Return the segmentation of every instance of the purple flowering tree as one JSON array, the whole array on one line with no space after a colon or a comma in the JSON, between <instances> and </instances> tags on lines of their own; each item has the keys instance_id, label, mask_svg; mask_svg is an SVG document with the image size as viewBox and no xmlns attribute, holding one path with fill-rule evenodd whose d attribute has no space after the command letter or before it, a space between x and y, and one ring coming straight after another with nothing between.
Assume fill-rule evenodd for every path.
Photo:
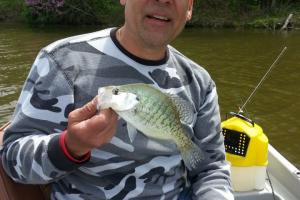
<instances>
[{"instance_id":1,"label":"purple flowering tree","mask_svg":"<svg viewBox=\"0 0 300 200\"><path fill-rule=\"evenodd\" d=\"M32 8L35 13L36 11L36 14L43 12L53 12L59 14L60 12L60 7L61 9L64 5L65 1L63 0L25 0L26 5L31 8Z\"/></svg>"},{"instance_id":2,"label":"purple flowering tree","mask_svg":"<svg viewBox=\"0 0 300 200\"><path fill-rule=\"evenodd\" d=\"M123 8L120 6L118 1L106 0L25 0L26 9L25 10L25 14L27 18L30 23L41 24L59 23L60 24L101 24L110 23L115 17L111 18L113 12L114 14L123 12L121 12Z\"/></svg>"},{"instance_id":3,"label":"purple flowering tree","mask_svg":"<svg viewBox=\"0 0 300 200\"><path fill-rule=\"evenodd\" d=\"M65 1L63 0L25 0L25 3L28 9L27 10L27 17L31 22L36 23L41 23L43 24L60 21L58 18L63 14L63 8L65 5Z\"/></svg>"}]
</instances>

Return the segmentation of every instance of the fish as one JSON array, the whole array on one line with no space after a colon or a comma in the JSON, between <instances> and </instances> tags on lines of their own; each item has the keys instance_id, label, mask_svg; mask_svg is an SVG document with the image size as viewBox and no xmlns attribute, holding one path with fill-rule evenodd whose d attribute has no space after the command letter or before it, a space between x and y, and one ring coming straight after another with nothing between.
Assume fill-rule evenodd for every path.
<instances>
[{"instance_id":1,"label":"fish","mask_svg":"<svg viewBox=\"0 0 300 200\"><path fill-rule=\"evenodd\" d=\"M190 103L178 96L164 93L158 89L151 85L142 83L135 83L125 85L100 87L98 90L98 109L104 109L111 108L122 118L133 127L138 130L149 138L174 142L180 152L184 165L190 170L196 169L204 158L204 154L200 147L194 143L181 123L190 123L193 119L194 112Z\"/></svg>"}]
</instances>

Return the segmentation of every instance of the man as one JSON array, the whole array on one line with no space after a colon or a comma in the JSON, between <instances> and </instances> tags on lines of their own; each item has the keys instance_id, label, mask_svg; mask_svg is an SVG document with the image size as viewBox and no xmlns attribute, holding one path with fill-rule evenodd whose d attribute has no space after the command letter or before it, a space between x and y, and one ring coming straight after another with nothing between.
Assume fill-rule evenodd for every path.
<instances>
[{"instance_id":1,"label":"man","mask_svg":"<svg viewBox=\"0 0 300 200\"><path fill-rule=\"evenodd\" d=\"M17 182L33 184L43 184L52 183L51 199L119 199L233 199L230 186L228 165L225 160L223 141L220 131L220 118L215 85L205 70L168 45L182 30L186 22L191 19L192 14L193 0L119 0L125 8L125 24L120 28L108 29L93 33L60 40L42 49L33 65L18 102L10 128L5 133L4 140L3 161L7 173ZM191 171L187 170L177 149L175 144L151 139L138 133L132 142L128 136L129 131L136 131L122 119L118 119L116 113L109 109L97 111L97 89L109 85L120 85L138 82L150 84L166 93L179 96L187 101L194 109L191 122L183 125L193 140L205 153L201 166Z\"/></svg>"}]
</instances>

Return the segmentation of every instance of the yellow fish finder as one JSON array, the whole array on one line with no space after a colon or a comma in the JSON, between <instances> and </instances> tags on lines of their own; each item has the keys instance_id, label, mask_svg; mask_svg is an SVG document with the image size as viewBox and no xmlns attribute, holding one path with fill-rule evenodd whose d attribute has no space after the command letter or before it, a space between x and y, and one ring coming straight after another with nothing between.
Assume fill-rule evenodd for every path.
<instances>
[{"instance_id":1,"label":"yellow fish finder","mask_svg":"<svg viewBox=\"0 0 300 200\"><path fill-rule=\"evenodd\" d=\"M264 133L262 128L250 119L239 113L231 112L232 117L222 122L222 132L224 137L224 141L226 154L226 158L231 164L231 178L234 191L242 191L259 190L264 188L265 179L266 175L266 169L268 162L268 139Z\"/></svg>"}]
</instances>

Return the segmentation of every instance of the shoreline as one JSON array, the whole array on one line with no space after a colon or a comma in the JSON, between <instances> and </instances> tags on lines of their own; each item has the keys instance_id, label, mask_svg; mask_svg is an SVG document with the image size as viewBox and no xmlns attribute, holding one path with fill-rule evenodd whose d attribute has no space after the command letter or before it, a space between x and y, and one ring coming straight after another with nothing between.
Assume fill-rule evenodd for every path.
<instances>
[{"instance_id":1,"label":"shoreline","mask_svg":"<svg viewBox=\"0 0 300 200\"><path fill-rule=\"evenodd\" d=\"M203 28L222 29L226 28L239 29L263 29L276 30L280 30L284 24L287 17L261 17L259 18L240 22L221 19L217 20L213 19L209 20L191 22L187 24L187 28ZM57 23L30 23L18 16L13 18L6 18L0 15L0 24L22 24L30 26L55 26L59 25L66 26L70 25L83 26L99 26L103 27L110 26L118 26L122 23L114 23L110 24L110 23L105 24L101 23L83 24L79 24ZM288 27L288 29L300 30L300 12L298 17L298 15L294 14Z\"/></svg>"},{"instance_id":2,"label":"shoreline","mask_svg":"<svg viewBox=\"0 0 300 200\"><path fill-rule=\"evenodd\" d=\"M235 3L223 2L220 5L213 1L209 2L197 1L194 6L192 20L187 23L187 27L206 28L220 29L224 28L245 29L261 29L278 30L282 28L288 19L288 24L287 29L300 29L300 3L295 2L288 4L282 4L278 3L273 7L263 7L257 3L256 4L246 3L244 1ZM0 23L18 23L36 26L67 25L85 26L94 25L103 27L112 26L120 26L124 22L123 9L117 1L107 2L102 5L98 5L94 7L87 7L91 13L87 13L84 9L86 7L82 7L66 4L61 7L55 7L55 3L53 9L48 10L44 8L29 6L23 1L19 0L12 2L9 0L3 0L0 4ZM290 19L287 17L291 14L293 15ZM113 12L114 18L110 17Z\"/></svg>"}]
</instances>

